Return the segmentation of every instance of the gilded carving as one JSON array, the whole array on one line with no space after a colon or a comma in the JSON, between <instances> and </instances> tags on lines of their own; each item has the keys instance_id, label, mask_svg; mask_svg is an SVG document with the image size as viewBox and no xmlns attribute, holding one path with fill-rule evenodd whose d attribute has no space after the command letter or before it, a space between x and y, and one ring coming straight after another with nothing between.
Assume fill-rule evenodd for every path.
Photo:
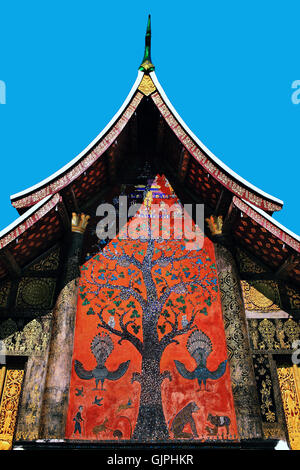
<instances>
[{"instance_id":1,"label":"gilded carving","mask_svg":"<svg viewBox=\"0 0 300 470\"><path fill-rule=\"evenodd\" d=\"M45 257L28 268L28 270L37 272L50 271L55 271L58 269L60 260L60 251L61 250L57 249L52 251L49 255Z\"/></svg>"},{"instance_id":2,"label":"gilded carving","mask_svg":"<svg viewBox=\"0 0 300 470\"><path fill-rule=\"evenodd\" d=\"M51 318L49 317L40 317L42 318L35 319L26 324L26 325L23 329L19 331L16 323L11 319L4 321L0 326L0 340L2 340L8 355L25 355L40 354L46 350L50 336Z\"/></svg>"},{"instance_id":3,"label":"gilded carving","mask_svg":"<svg viewBox=\"0 0 300 470\"><path fill-rule=\"evenodd\" d=\"M300 450L300 397L299 393L300 385L300 381L299 368L295 365L291 366L283 366L277 368L278 375L284 410L286 419L290 445L293 450Z\"/></svg>"},{"instance_id":4,"label":"gilded carving","mask_svg":"<svg viewBox=\"0 0 300 470\"><path fill-rule=\"evenodd\" d=\"M156 90L156 88L152 80L149 76L150 75L144 75L138 88L144 95L148 96Z\"/></svg>"},{"instance_id":5,"label":"gilded carving","mask_svg":"<svg viewBox=\"0 0 300 470\"><path fill-rule=\"evenodd\" d=\"M52 278L32 278L26 277L21 280L19 284L16 303L17 307L49 308L52 306L55 288L56 280Z\"/></svg>"},{"instance_id":6,"label":"gilded carving","mask_svg":"<svg viewBox=\"0 0 300 470\"><path fill-rule=\"evenodd\" d=\"M24 374L24 370L12 369L8 369L6 372L5 382L4 384L0 408L0 450L8 450L11 448L16 420L19 400L20 396L22 383Z\"/></svg>"},{"instance_id":7,"label":"gilded carving","mask_svg":"<svg viewBox=\"0 0 300 470\"><path fill-rule=\"evenodd\" d=\"M72 215L72 219L71 224L72 232L75 232L83 234L84 233L88 223L90 216L82 213L80 214L73 212Z\"/></svg>"},{"instance_id":8,"label":"gilded carving","mask_svg":"<svg viewBox=\"0 0 300 470\"><path fill-rule=\"evenodd\" d=\"M270 423L274 423L276 420L276 414L275 405L272 386L272 381L270 372L270 368L268 360L268 356L262 355L253 356L255 375L258 387L262 417L264 422Z\"/></svg>"},{"instance_id":9,"label":"gilded carving","mask_svg":"<svg viewBox=\"0 0 300 470\"><path fill-rule=\"evenodd\" d=\"M210 218L205 219L213 236L222 234L223 222L223 217L221 216L217 216L211 215Z\"/></svg>"},{"instance_id":10,"label":"gilded carving","mask_svg":"<svg viewBox=\"0 0 300 470\"><path fill-rule=\"evenodd\" d=\"M256 311L265 312L276 311L280 310L280 296L277 284L276 282L268 280L269 281L246 281L242 280L241 282L243 294L245 305L245 309L251 311Z\"/></svg>"},{"instance_id":11,"label":"gilded carving","mask_svg":"<svg viewBox=\"0 0 300 470\"><path fill-rule=\"evenodd\" d=\"M260 336L257 328L258 326L258 321L256 320L251 320L253 321L249 322L249 328L250 344L251 342L254 350L258 350L259 348L259 338Z\"/></svg>"},{"instance_id":12,"label":"gilded carving","mask_svg":"<svg viewBox=\"0 0 300 470\"><path fill-rule=\"evenodd\" d=\"M295 323L297 322L290 318L284 323L283 329L290 343L292 344L294 341L299 340L300 334L300 327L299 323Z\"/></svg>"},{"instance_id":13,"label":"gilded carving","mask_svg":"<svg viewBox=\"0 0 300 470\"><path fill-rule=\"evenodd\" d=\"M265 318L263 319L248 319L248 327L250 342L253 350L261 350L271 351L288 350L292 351L293 347L292 345L294 341L299 339L300 335L300 323L290 318L288 319L269 319Z\"/></svg>"},{"instance_id":14,"label":"gilded carving","mask_svg":"<svg viewBox=\"0 0 300 470\"><path fill-rule=\"evenodd\" d=\"M259 324L258 329L261 335L263 341L262 342L262 349L274 349L275 347L275 335L276 329L274 324L268 319L263 319Z\"/></svg>"},{"instance_id":15,"label":"gilded carving","mask_svg":"<svg viewBox=\"0 0 300 470\"><path fill-rule=\"evenodd\" d=\"M277 319L276 321L275 319L276 333L276 339L277 339L279 343L280 349L284 349L288 348L288 344L285 341L285 333L283 325L286 324L282 321L284 320Z\"/></svg>"}]
</instances>

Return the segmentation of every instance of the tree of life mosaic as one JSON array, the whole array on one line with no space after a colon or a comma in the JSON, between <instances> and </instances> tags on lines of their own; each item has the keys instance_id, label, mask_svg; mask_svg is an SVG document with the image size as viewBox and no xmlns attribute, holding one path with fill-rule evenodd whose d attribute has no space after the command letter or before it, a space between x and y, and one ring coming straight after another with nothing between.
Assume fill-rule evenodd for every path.
<instances>
[{"instance_id":1,"label":"tree of life mosaic","mask_svg":"<svg viewBox=\"0 0 300 470\"><path fill-rule=\"evenodd\" d=\"M155 440L182 439L198 440L215 439L237 439L237 433L218 283L213 243L205 236L202 248L187 250L187 240L175 238L174 222L168 238L155 238L147 235L142 225L149 220L148 215L154 202L169 205L179 202L165 176L157 176L152 184L159 189L154 200L153 195L149 190L139 211L133 218L140 235L134 239L122 237L121 232L104 246L99 243L99 252L82 264L79 290L66 435L70 439L101 440L133 439L144 442ZM164 223L163 216L155 222Z\"/></svg>"}]
</instances>

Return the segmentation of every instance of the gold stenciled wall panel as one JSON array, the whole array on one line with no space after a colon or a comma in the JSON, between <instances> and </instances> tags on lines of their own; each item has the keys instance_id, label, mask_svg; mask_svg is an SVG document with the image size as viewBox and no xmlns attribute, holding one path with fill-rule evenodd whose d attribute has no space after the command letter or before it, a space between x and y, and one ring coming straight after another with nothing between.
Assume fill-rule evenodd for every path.
<instances>
[{"instance_id":1,"label":"gold stenciled wall panel","mask_svg":"<svg viewBox=\"0 0 300 470\"><path fill-rule=\"evenodd\" d=\"M246 281L242 280L241 282L245 306L246 311L272 312L281 310L280 294L277 283L274 281L269 280L255 281Z\"/></svg>"},{"instance_id":2,"label":"gold stenciled wall panel","mask_svg":"<svg viewBox=\"0 0 300 470\"><path fill-rule=\"evenodd\" d=\"M300 450L300 373L299 368L296 364L288 366L286 365L279 366L277 369L284 411L286 419L290 445L293 450Z\"/></svg>"},{"instance_id":3,"label":"gold stenciled wall panel","mask_svg":"<svg viewBox=\"0 0 300 470\"><path fill-rule=\"evenodd\" d=\"M17 322L10 318L1 323L0 324L0 340L4 346L5 350L8 355L25 355L30 356L34 354L40 355L44 353L48 345L51 327L51 313L32 320L26 323L22 327L18 327Z\"/></svg>"},{"instance_id":4,"label":"gold stenciled wall panel","mask_svg":"<svg viewBox=\"0 0 300 470\"><path fill-rule=\"evenodd\" d=\"M253 354L252 356L259 399L264 437L267 438L281 438L284 436L282 422L277 409L273 382L269 356L266 354Z\"/></svg>"}]
</instances>

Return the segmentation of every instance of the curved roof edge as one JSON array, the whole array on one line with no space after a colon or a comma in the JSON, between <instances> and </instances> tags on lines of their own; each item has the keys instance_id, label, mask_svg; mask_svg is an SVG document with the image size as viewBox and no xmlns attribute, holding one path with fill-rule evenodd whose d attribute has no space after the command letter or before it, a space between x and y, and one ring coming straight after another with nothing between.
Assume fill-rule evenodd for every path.
<instances>
[{"instance_id":1,"label":"curved roof edge","mask_svg":"<svg viewBox=\"0 0 300 470\"><path fill-rule=\"evenodd\" d=\"M280 239L284 243L288 245L299 253L300 253L300 237L291 231L281 224L268 214L254 205L246 201L235 196L233 199L233 204L244 213L276 237Z\"/></svg>"},{"instance_id":2,"label":"curved roof edge","mask_svg":"<svg viewBox=\"0 0 300 470\"><path fill-rule=\"evenodd\" d=\"M177 112L169 100L158 80L155 72L150 72L150 76L162 100L182 128L180 131L177 123L172 119L167 119L167 112L164 116L170 126L182 143L187 149L211 175L217 179L222 184L238 196L243 198L263 209L271 212L281 210L283 205L283 201L264 192L250 183L233 171L209 150L195 135L189 128ZM151 97L163 115L164 111L161 103L155 100L155 92ZM210 161L208 163L206 155ZM205 156L201 151L205 152ZM220 169L225 173L221 173ZM198 146L200 150L196 148ZM216 168L214 164L218 166ZM194 141L193 143L190 139Z\"/></svg>"},{"instance_id":3,"label":"curved roof edge","mask_svg":"<svg viewBox=\"0 0 300 470\"><path fill-rule=\"evenodd\" d=\"M40 201L28 210L0 232L0 250L16 239L37 222L46 214L51 210L61 201L61 197L58 193L54 195L50 195L46 197Z\"/></svg>"},{"instance_id":4,"label":"curved roof edge","mask_svg":"<svg viewBox=\"0 0 300 470\"><path fill-rule=\"evenodd\" d=\"M27 207L35 204L43 198L60 190L84 171L114 142L116 138L130 118L144 95L138 93L138 98L134 104L133 109L128 112L126 117L126 110L133 102L140 83L144 75L142 71L138 71L137 78L127 97L121 107L106 126L90 144L78 155L67 164L47 178L23 191L16 193L10 196L11 203L16 208ZM102 148L91 150L102 141ZM89 156L94 153L93 157L84 162L85 157ZM73 169L74 174L67 177L68 172ZM109 138L105 137L110 133ZM77 168L81 164L82 168ZM122 118L124 118L122 123Z\"/></svg>"}]
</instances>

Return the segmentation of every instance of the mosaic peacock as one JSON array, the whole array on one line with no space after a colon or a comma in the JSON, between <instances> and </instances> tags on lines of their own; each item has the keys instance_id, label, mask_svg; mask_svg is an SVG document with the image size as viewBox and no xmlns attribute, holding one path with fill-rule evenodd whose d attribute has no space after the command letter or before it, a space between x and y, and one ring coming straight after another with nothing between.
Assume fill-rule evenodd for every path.
<instances>
[{"instance_id":1,"label":"mosaic peacock","mask_svg":"<svg viewBox=\"0 0 300 470\"><path fill-rule=\"evenodd\" d=\"M202 382L204 384L204 388L206 391L206 384L207 380L216 380L222 377L226 369L227 360L221 362L215 371L211 371L206 367L208 357L212 351L212 344L210 339L203 331L196 329L189 336L186 346L191 356L195 359L197 366L193 371L189 371L181 361L174 360L177 369L180 375L186 379L191 380L197 379L201 391Z\"/></svg>"},{"instance_id":2,"label":"mosaic peacock","mask_svg":"<svg viewBox=\"0 0 300 470\"><path fill-rule=\"evenodd\" d=\"M111 354L114 348L113 342L110 336L104 333L103 334L99 334L94 337L91 343L91 351L95 357L97 362L96 368L89 370L85 369L80 361L76 360L74 366L75 371L79 378L85 380L89 380L94 378L96 383L96 390L98 390L98 383L101 382L101 390L105 390L103 387L105 380L110 380L114 381L120 379L126 372L129 366L130 360L127 361L120 364L117 370L113 371L109 371L105 365L108 358Z\"/></svg>"}]
</instances>

